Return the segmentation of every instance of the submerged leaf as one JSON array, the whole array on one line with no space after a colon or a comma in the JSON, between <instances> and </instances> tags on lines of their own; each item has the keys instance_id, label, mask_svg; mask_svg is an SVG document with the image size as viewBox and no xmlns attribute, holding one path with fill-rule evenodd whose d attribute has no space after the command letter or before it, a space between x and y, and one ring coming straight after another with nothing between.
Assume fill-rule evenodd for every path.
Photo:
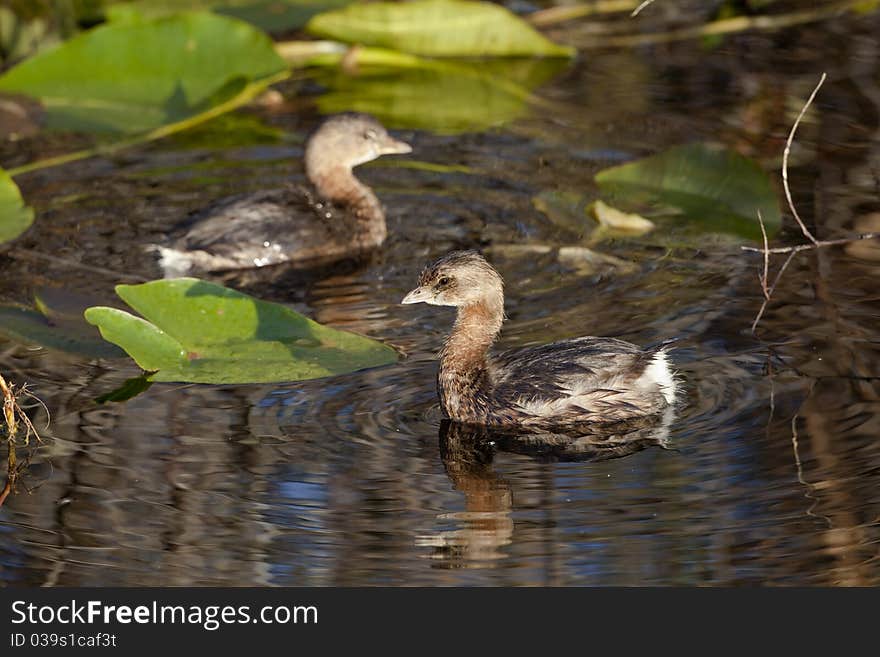
<instances>
[{"instance_id":1,"label":"submerged leaf","mask_svg":"<svg viewBox=\"0 0 880 657\"><path fill-rule=\"evenodd\" d=\"M92 358L112 358L125 356L123 352L117 347L101 339L93 327L88 326L81 318L57 317L48 317L40 311L22 306L6 304L0 306L0 334L18 342L35 345Z\"/></svg>"},{"instance_id":2,"label":"submerged leaf","mask_svg":"<svg viewBox=\"0 0 880 657\"><path fill-rule=\"evenodd\" d=\"M624 212L605 203L598 199L590 206L589 210L593 217L597 220L601 227L612 233L637 236L642 235L654 229L654 223L637 214Z\"/></svg>"},{"instance_id":3,"label":"submerged leaf","mask_svg":"<svg viewBox=\"0 0 880 657\"><path fill-rule=\"evenodd\" d=\"M759 211L770 235L777 230L781 222L778 198L770 178L755 162L732 151L706 144L691 144L672 148L662 153L644 159L603 170L596 175L596 180L602 190L614 196L615 205L643 205L651 207L660 214L677 215L688 221L702 224L705 230L730 233L758 240L761 235L757 217Z\"/></svg>"},{"instance_id":4,"label":"submerged leaf","mask_svg":"<svg viewBox=\"0 0 880 657\"><path fill-rule=\"evenodd\" d=\"M19 236L32 224L34 217L33 209L25 204L17 186L6 171L0 168L0 243L9 241Z\"/></svg>"},{"instance_id":5,"label":"submerged leaf","mask_svg":"<svg viewBox=\"0 0 880 657\"><path fill-rule=\"evenodd\" d=\"M264 33L241 21L206 13L188 13L149 21L110 23L77 36L58 47L27 60L0 77L0 90L25 94L40 100L45 106L47 123L51 128L108 133L141 133L194 116L241 93L249 85L262 84L285 69L286 65L275 52L272 42Z\"/></svg>"},{"instance_id":6,"label":"submerged leaf","mask_svg":"<svg viewBox=\"0 0 880 657\"><path fill-rule=\"evenodd\" d=\"M532 206L547 217L551 221L558 226L577 235L581 235L586 231L595 228L595 224L585 221L585 211L586 197L581 193L563 190L544 190L532 197Z\"/></svg>"},{"instance_id":7,"label":"submerged leaf","mask_svg":"<svg viewBox=\"0 0 880 657\"><path fill-rule=\"evenodd\" d=\"M340 41L396 50L417 55L449 57L510 56L572 56L575 50L554 43L542 35L526 22L502 7L491 3L466 0L417 0L403 3L383 2L350 5L344 9L320 14L311 19L306 28L311 34Z\"/></svg>"},{"instance_id":8,"label":"submerged leaf","mask_svg":"<svg viewBox=\"0 0 880 657\"><path fill-rule=\"evenodd\" d=\"M621 273L631 273L637 270L637 266L631 262L581 246L567 246L558 248L558 261L564 266L572 268L582 275L595 273L607 269L614 269Z\"/></svg>"},{"instance_id":9,"label":"submerged leaf","mask_svg":"<svg viewBox=\"0 0 880 657\"><path fill-rule=\"evenodd\" d=\"M331 69L319 79L330 89L316 99L321 112L327 114L345 111L358 111L372 114L388 126L401 129L425 129L445 134L482 130L505 124L527 113L532 99L531 91L557 74L567 65L567 61L558 59L507 59L478 63L462 61L433 60L371 48L361 48L354 51L350 63L356 67L354 76L338 68Z\"/></svg>"},{"instance_id":10,"label":"submerged leaf","mask_svg":"<svg viewBox=\"0 0 880 657\"><path fill-rule=\"evenodd\" d=\"M156 372L149 378L154 381L179 381L203 383L245 383L299 380L323 377L391 363L398 357L390 347L365 337L323 326L282 305L262 301L221 286L191 278L161 280L139 285L119 285L116 289L120 297L146 319L115 309L103 307L89 308L85 314L87 321L98 326L104 338L119 345L145 370Z\"/></svg>"}]
</instances>

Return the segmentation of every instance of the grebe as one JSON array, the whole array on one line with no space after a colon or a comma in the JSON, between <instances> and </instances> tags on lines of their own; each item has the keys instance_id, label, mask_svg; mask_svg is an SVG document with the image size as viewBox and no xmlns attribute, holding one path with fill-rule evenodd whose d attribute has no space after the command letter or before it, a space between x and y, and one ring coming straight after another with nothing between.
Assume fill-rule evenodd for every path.
<instances>
[{"instance_id":1,"label":"grebe","mask_svg":"<svg viewBox=\"0 0 880 657\"><path fill-rule=\"evenodd\" d=\"M617 423L660 414L674 404L677 385L663 346L645 351L630 343L613 338L584 337L492 355L488 351L500 331L504 316L503 280L497 271L477 252L460 251L448 254L423 270L417 287L404 297L402 304L424 303L457 307L457 316L454 326L441 351L438 384L441 406L446 416L458 422L499 426L556 427L592 423Z\"/></svg>"},{"instance_id":2,"label":"grebe","mask_svg":"<svg viewBox=\"0 0 880 657\"><path fill-rule=\"evenodd\" d=\"M154 246L166 277L181 276L196 272L245 269L290 262L305 268L359 255L381 245L387 236L384 211L374 192L353 175L352 168L387 154L411 153L410 145L394 138L372 117L362 114L343 114L327 119L306 143L305 168L310 187L295 185L228 198L195 215L178 229L170 246Z\"/></svg>"}]
</instances>

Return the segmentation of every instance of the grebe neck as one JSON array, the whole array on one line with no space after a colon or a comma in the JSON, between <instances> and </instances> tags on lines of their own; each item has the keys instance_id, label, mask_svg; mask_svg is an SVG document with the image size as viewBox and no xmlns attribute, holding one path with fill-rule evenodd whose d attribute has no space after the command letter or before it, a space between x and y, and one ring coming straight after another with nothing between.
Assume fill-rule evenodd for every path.
<instances>
[{"instance_id":1,"label":"grebe neck","mask_svg":"<svg viewBox=\"0 0 880 657\"><path fill-rule=\"evenodd\" d=\"M488 351L500 331L503 320L503 299L489 299L459 307L454 326L442 349L440 356L440 370L438 380L442 405L445 413L452 418L467 421L467 409L479 409L481 400L488 394Z\"/></svg>"},{"instance_id":2,"label":"grebe neck","mask_svg":"<svg viewBox=\"0 0 880 657\"><path fill-rule=\"evenodd\" d=\"M387 233L384 213L381 204L373 191L354 176L351 167L343 165L330 166L324 165L307 156L306 161L306 173L319 197L347 209L355 220L356 238L365 247L377 246L385 240Z\"/></svg>"}]
</instances>

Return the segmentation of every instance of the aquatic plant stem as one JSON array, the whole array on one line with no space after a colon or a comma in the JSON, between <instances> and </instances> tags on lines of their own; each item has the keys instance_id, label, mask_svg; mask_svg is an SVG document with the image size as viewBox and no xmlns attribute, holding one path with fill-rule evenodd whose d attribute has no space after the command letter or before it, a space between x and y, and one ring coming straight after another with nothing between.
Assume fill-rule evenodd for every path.
<instances>
[{"instance_id":1,"label":"aquatic plant stem","mask_svg":"<svg viewBox=\"0 0 880 657\"><path fill-rule=\"evenodd\" d=\"M10 493L15 491L20 469L26 467L27 461L21 466L17 463L16 442L20 424L25 426L26 430L23 444L28 445L32 435L38 443L42 442L39 434L29 418L20 407L17 396L23 395L35 399L48 412L48 408L38 397L27 391L26 385L20 386L17 392L0 374L0 396L2 396L3 420L6 428L7 458L7 478L6 483L0 494L0 507L2 505Z\"/></svg>"},{"instance_id":2,"label":"aquatic plant stem","mask_svg":"<svg viewBox=\"0 0 880 657\"><path fill-rule=\"evenodd\" d=\"M636 0L598 0L597 2L553 7L536 11L523 17L533 26L549 26L587 16L630 11L638 8Z\"/></svg>"},{"instance_id":3,"label":"aquatic plant stem","mask_svg":"<svg viewBox=\"0 0 880 657\"><path fill-rule=\"evenodd\" d=\"M291 69L286 70L258 82L249 84L234 97L199 114L177 122L162 126L144 134L138 135L115 142L40 160L7 170L8 174L13 177L36 170L52 167L100 155L108 155L135 145L160 139L203 123L235 109L251 101L271 85L286 79L291 75Z\"/></svg>"},{"instance_id":4,"label":"aquatic plant stem","mask_svg":"<svg viewBox=\"0 0 880 657\"><path fill-rule=\"evenodd\" d=\"M16 450L15 442L18 426L16 418L17 403L14 394L4 378L0 374L0 393L3 397L3 411L7 437L7 476L6 483L0 495L0 507L14 488L17 475Z\"/></svg>"},{"instance_id":5,"label":"aquatic plant stem","mask_svg":"<svg viewBox=\"0 0 880 657\"><path fill-rule=\"evenodd\" d=\"M659 44L696 38L742 32L753 29L760 30L774 30L810 22L815 22L857 9L865 0L844 0L823 7L768 16L741 16L718 20L702 25L677 29L666 32L642 34L629 34L604 37L576 46L581 49L592 48L612 48Z\"/></svg>"}]
</instances>

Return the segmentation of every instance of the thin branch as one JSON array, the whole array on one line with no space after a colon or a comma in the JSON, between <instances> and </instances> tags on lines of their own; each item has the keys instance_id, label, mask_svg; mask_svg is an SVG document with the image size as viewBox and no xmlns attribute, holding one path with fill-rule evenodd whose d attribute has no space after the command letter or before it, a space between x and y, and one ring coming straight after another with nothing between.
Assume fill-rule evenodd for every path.
<instances>
[{"instance_id":1,"label":"thin branch","mask_svg":"<svg viewBox=\"0 0 880 657\"><path fill-rule=\"evenodd\" d=\"M786 247L769 248L768 239L762 216L758 211L758 219L762 235L763 247L740 246L743 251L763 253L763 270L758 275L764 298L761 306L751 326L751 333L755 334L758 325L783 274L797 253L820 248L847 244L866 239L880 238L880 232L871 232L845 238L830 240L818 240L806 226L795 208L788 181L788 159L797 129L806 112L813 102L828 74L824 73L798 115L789 134L783 154L782 173L783 185L787 202L792 214L805 237L809 240L809 243ZM769 260L770 254L788 254L788 257L777 273L772 285L768 290Z\"/></svg>"},{"instance_id":2,"label":"thin branch","mask_svg":"<svg viewBox=\"0 0 880 657\"><path fill-rule=\"evenodd\" d=\"M765 300L769 301L770 295L767 285L769 269L769 244L767 234L760 210L758 210L757 215L761 231L764 248L763 252L764 256L763 271L759 275L759 280L761 284L765 299Z\"/></svg>"},{"instance_id":3,"label":"thin branch","mask_svg":"<svg viewBox=\"0 0 880 657\"><path fill-rule=\"evenodd\" d=\"M645 8L654 2L654 0L645 0L630 14L631 18L636 16Z\"/></svg>"},{"instance_id":4,"label":"thin branch","mask_svg":"<svg viewBox=\"0 0 880 657\"><path fill-rule=\"evenodd\" d=\"M844 245L863 240L880 238L880 232L868 232L845 238L830 240L817 240L812 243L786 247L778 247L767 249L767 253L772 254L779 254L798 253L803 251L827 247ZM765 249L756 247L746 246L740 246L741 250L751 252L764 253Z\"/></svg>"},{"instance_id":5,"label":"thin branch","mask_svg":"<svg viewBox=\"0 0 880 657\"><path fill-rule=\"evenodd\" d=\"M782 275L793 259L797 252L792 252L777 273L773 283L769 290L766 289L766 272L764 281L765 291L765 298L757 315L751 326L751 331L753 335L756 333L756 328L762 317L777 286L781 279Z\"/></svg>"},{"instance_id":6,"label":"thin branch","mask_svg":"<svg viewBox=\"0 0 880 657\"><path fill-rule=\"evenodd\" d=\"M817 94L827 77L827 74L823 72L821 78L803 107L795 121L789 134L783 154L782 173L784 191L791 211L803 233L814 245L819 242L808 229L798 214L793 202L788 180L788 160L792 144L798 127L807 110L811 105Z\"/></svg>"}]
</instances>

